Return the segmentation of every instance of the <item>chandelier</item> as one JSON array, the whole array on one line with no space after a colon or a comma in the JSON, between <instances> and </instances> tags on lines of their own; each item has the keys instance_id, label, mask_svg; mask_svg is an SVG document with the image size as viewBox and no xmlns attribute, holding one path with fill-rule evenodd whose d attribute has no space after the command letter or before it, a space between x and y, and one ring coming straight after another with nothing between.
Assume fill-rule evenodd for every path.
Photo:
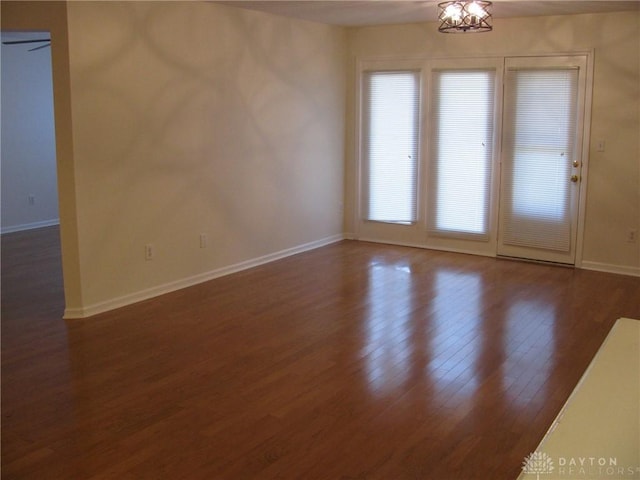
<instances>
[{"instance_id":1,"label":"chandelier","mask_svg":"<svg viewBox=\"0 0 640 480\"><path fill-rule=\"evenodd\" d=\"M438 4L438 18L440 22L439 31L445 33L486 32L493 29L491 22L492 18L490 11L492 5L492 1L478 0L456 0L444 2Z\"/></svg>"}]
</instances>

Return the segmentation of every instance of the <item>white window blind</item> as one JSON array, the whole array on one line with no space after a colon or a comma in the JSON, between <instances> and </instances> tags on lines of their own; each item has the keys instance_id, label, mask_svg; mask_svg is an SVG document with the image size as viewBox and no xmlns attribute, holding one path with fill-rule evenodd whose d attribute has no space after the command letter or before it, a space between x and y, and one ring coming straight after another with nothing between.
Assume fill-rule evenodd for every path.
<instances>
[{"instance_id":1,"label":"white window blind","mask_svg":"<svg viewBox=\"0 0 640 480\"><path fill-rule=\"evenodd\" d=\"M490 227L489 222L491 199L491 174L493 153L495 78L495 70L491 69L476 70L433 70L432 95L433 108L432 153L429 175L429 202L428 225L430 232L438 235L488 237Z\"/></svg>"},{"instance_id":2,"label":"white window blind","mask_svg":"<svg viewBox=\"0 0 640 480\"><path fill-rule=\"evenodd\" d=\"M507 90L505 104L511 106L505 118L505 161L504 190L508 196L503 209L503 243L511 245L543 248L567 252L570 247L571 230L570 213L570 180L575 149L578 78L579 69L575 68L563 69L529 70L510 69L507 73Z\"/></svg>"},{"instance_id":3,"label":"white window blind","mask_svg":"<svg viewBox=\"0 0 640 480\"><path fill-rule=\"evenodd\" d=\"M420 104L420 73L416 71L373 71L363 73L363 147L367 203L365 214L366 220L382 222L409 224L417 221L417 176L419 156Z\"/></svg>"}]
</instances>

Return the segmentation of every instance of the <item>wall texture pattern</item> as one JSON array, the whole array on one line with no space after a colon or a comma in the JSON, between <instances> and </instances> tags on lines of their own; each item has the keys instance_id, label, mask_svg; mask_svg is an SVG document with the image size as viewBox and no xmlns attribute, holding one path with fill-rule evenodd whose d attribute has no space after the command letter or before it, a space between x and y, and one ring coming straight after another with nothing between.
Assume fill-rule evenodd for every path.
<instances>
[{"instance_id":1,"label":"wall texture pattern","mask_svg":"<svg viewBox=\"0 0 640 480\"><path fill-rule=\"evenodd\" d=\"M210 272L307 244L340 238L342 229L345 75L345 33L342 29L201 2L69 2L68 11L73 124L84 304L92 309L139 292L153 292L181 281L199 281ZM145 261L144 246L153 245L154 259ZM207 248L200 248L200 233L207 236Z\"/></svg>"}]
</instances>

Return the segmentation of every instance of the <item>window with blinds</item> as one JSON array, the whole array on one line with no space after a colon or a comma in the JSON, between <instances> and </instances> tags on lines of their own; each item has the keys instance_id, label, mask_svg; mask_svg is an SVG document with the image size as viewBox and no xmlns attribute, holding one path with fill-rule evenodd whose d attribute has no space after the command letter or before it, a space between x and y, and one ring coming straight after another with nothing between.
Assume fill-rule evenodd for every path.
<instances>
[{"instance_id":1,"label":"window with blinds","mask_svg":"<svg viewBox=\"0 0 640 480\"><path fill-rule=\"evenodd\" d=\"M371 221L404 224L414 224L417 220L417 176L419 160L420 120L420 71L369 71L363 73L363 155L364 159L366 200L365 219Z\"/></svg>"},{"instance_id":2,"label":"window with blinds","mask_svg":"<svg viewBox=\"0 0 640 480\"><path fill-rule=\"evenodd\" d=\"M491 174L493 153L495 80L495 69L473 70L434 70L432 74L432 112L433 124L431 141L432 153L429 171L429 198L428 227L432 234L458 237L473 236L478 239L482 237L488 238L490 227L489 221L491 201Z\"/></svg>"},{"instance_id":3,"label":"window with blinds","mask_svg":"<svg viewBox=\"0 0 640 480\"><path fill-rule=\"evenodd\" d=\"M505 104L509 107L505 116L505 171L503 188L506 195L503 210L503 240L504 244L550 249L560 251L568 251L570 247L571 225L570 218L570 180L575 152L577 95L579 70L575 68L561 69L511 69L507 71Z\"/></svg>"}]
</instances>

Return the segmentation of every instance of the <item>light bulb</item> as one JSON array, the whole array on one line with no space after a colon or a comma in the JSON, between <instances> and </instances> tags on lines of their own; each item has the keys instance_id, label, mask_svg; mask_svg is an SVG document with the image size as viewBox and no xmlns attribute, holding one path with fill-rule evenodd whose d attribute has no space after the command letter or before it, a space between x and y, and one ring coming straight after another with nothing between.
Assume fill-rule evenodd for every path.
<instances>
[{"instance_id":1,"label":"light bulb","mask_svg":"<svg viewBox=\"0 0 640 480\"><path fill-rule=\"evenodd\" d=\"M470 14L478 17L483 18L487 15L486 11L479 5L474 1L468 5L467 10Z\"/></svg>"},{"instance_id":2,"label":"light bulb","mask_svg":"<svg viewBox=\"0 0 640 480\"><path fill-rule=\"evenodd\" d=\"M447 6L444 13L446 18L448 18L450 23L456 24L460 22L462 15L462 8L458 3Z\"/></svg>"}]
</instances>

